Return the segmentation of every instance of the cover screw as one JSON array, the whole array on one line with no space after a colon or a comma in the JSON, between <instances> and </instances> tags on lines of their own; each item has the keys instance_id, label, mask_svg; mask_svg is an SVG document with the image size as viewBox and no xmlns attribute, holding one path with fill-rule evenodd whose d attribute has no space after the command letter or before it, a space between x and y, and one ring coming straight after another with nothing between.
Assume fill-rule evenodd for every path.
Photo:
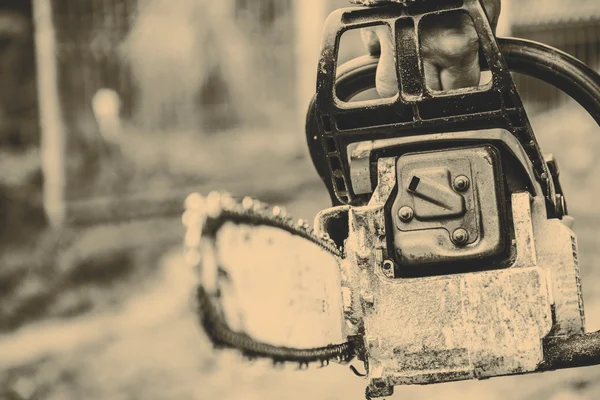
<instances>
[{"instance_id":1,"label":"cover screw","mask_svg":"<svg viewBox=\"0 0 600 400\"><path fill-rule=\"evenodd\" d=\"M470 186L470 181L466 176L462 175L456 178L454 182L454 188L458 191L463 192L467 190Z\"/></svg>"},{"instance_id":2,"label":"cover screw","mask_svg":"<svg viewBox=\"0 0 600 400\"><path fill-rule=\"evenodd\" d=\"M382 267L384 276L388 277L389 278L395 278L395 276L394 263L390 260L385 260Z\"/></svg>"},{"instance_id":3,"label":"cover screw","mask_svg":"<svg viewBox=\"0 0 600 400\"><path fill-rule=\"evenodd\" d=\"M414 210L410 207L406 206L399 209L398 215L401 221L406 222L410 222L414 217Z\"/></svg>"},{"instance_id":4,"label":"cover screw","mask_svg":"<svg viewBox=\"0 0 600 400\"><path fill-rule=\"evenodd\" d=\"M453 242L457 245L465 245L469 239L469 235L467 231L463 228L459 228L454 231L452 237Z\"/></svg>"}]
</instances>

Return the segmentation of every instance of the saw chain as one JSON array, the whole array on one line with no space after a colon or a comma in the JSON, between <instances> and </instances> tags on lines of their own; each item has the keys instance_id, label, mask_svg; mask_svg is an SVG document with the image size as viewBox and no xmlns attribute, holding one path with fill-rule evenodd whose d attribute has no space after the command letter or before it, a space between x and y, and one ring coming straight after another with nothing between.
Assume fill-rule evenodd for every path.
<instances>
[{"instance_id":1,"label":"saw chain","mask_svg":"<svg viewBox=\"0 0 600 400\"><path fill-rule=\"evenodd\" d=\"M228 222L247 224L253 226L268 226L283 230L295 236L301 237L317 245L324 251L338 259L344 255L342 251L327 234L318 235L306 221L293 219L280 207L272 207L248 197L239 202L226 193L213 192L205 199L199 194L191 194L186 202L187 210L182 220L187 227L185 246L186 261L198 268L202 268L201 263L200 237L214 239L217 231L222 225ZM328 365L331 361L342 363L352 360L358 352L359 344L353 341L314 348L298 349L270 345L253 339L245 333L234 331L227 323L221 311L216 307L207 290L201 284L196 291L197 311L199 322L215 347L236 349L248 359L266 358L271 359L275 365L286 363L298 363L301 369L308 367L310 363L318 363L322 366ZM218 289L215 296L219 297Z\"/></svg>"}]
</instances>

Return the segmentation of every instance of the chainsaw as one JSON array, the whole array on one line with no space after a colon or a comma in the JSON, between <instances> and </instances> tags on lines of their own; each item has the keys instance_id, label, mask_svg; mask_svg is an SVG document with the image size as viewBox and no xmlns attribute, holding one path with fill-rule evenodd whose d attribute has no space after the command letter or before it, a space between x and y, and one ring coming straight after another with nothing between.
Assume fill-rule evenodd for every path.
<instances>
[{"instance_id":1,"label":"chainsaw","mask_svg":"<svg viewBox=\"0 0 600 400\"><path fill-rule=\"evenodd\" d=\"M352 371L367 378L366 398L390 396L397 385L430 384L538 372L600 364L600 332L586 334L577 240L560 183L558 161L542 154L510 73L531 75L562 90L579 103L600 125L600 77L592 69L565 53L539 43L515 39L496 39L480 0L418 1L340 8L327 19L318 69L317 92L308 111L306 136L312 160L331 197L332 207L317 214L313 228L303 220L296 221L284 210L250 198L237 199L226 193L191 194L186 202L185 258L198 272L197 302L200 325L217 348L234 348L249 358L270 358L274 364L297 363L302 369L314 364L362 362L364 374L352 364ZM433 91L425 83L419 40L419 25L431 17L464 14L471 17L480 40L480 64L493 77L489 83L467 89ZM340 39L345 32L380 25L389 27L397 44L398 96L356 101L357 95L374 88L378 57L366 55L338 67Z\"/></svg>"}]
</instances>

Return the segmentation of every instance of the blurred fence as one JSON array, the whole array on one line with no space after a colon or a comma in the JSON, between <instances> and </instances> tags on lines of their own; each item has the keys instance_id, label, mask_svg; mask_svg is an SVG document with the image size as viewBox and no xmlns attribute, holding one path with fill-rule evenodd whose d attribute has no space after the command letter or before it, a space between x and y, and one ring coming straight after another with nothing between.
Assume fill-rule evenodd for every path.
<instances>
[{"instance_id":1,"label":"blurred fence","mask_svg":"<svg viewBox=\"0 0 600 400\"><path fill-rule=\"evenodd\" d=\"M512 13L512 36L537 41L560 49L574 56L596 70L600 72L600 2L596 0L579 0L575 2L569 2L553 0L541 2L537 0L525 0L519 2L515 1L511 9ZM568 102L569 98L559 90L535 79L522 76L517 76L516 81L525 102L532 113L542 112L558 108Z\"/></svg>"},{"instance_id":2,"label":"blurred fence","mask_svg":"<svg viewBox=\"0 0 600 400\"><path fill-rule=\"evenodd\" d=\"M165 158L178 156L163 154L177 149L167 141L173 136L194 138L189 143L200 149L207 137L226 130L267 130L275 132L282 127L296 126L296 59L293 0L85 0L35 0L50 12L49 19L55 40L52 51L41 51L48 59L38 59L38 77L51 66L56 68L56 100L64 132L64 155L56 154L56 177L64 170L66 198L77 200L145 188L144 180L152 175L153 163L164 181L181 186L181 180ZM146 158L138 154L143 147L156 147ZM48 94L42 86L40 97L47 104L55 99L43 99ZM144 163L142 174L136 172L140 159ZM188 176L187 186L193 186L196 178ZM201 180L207 171L199 171L196 180Z\"/></svg>"},{"instance_id":3,"label":"blurred fence","mask_svg":"<svg viewBox=\"0 0 600 400\"><path fill-rule=\"evenodd\" d=\"M82 104L91 107L94 94L102 88L111 88L118 93L124 105L123 109L124 115L131 115L134 91L131 76L126 64L122 62L119 52L122 43L133 25L137 9L137 2L124 0L120 1L87 1L53 0L52 7L57 46L57 68L59 72L59 88L63 112L79 112Z\"/></svg>"},{"instance_id":4,"label":"blurred fence","mask_svg":"<svg viewBox=\"0 0 600 400\"><path fill-rule=\"evenodd\" d=\"M107 88L116 91L121 101L121 116L153 129L195 126L202 119L202 128L208 131L250 121L263 104L289 104L293 99L293 44L290 0L227 0L216 2L205 0L180 0L176 2L164 0L90 0L78 2L67 0L53 0L52 5L57 36L61 100L66 111L79 114L82 106L91 107L91 100L98 90Z\"/></svg>"},{"instance_id":5,"label":"blurred fence","mask_svg":"<svg viewBox=\"0 0 600 400\"><path fill-rule=\"evenodd\" d=\"M66 111L80 116L82 106L88 107L98 90L108 88L119 94L122 117L148 129L156 129L200 127L204 131L212 131L247 124L265 123L272 116L293 108L295 99L295 72L293 0L180 0L176 2L165 0L90 0L84 1L52 0L57 34L61 100ZM542 8L539 1L525 0L514 4L511 17L513 35L542 42L566 51L595 68L600 68L600 2L593 0L579 0L577 6L570 6L568 2L546 1ZM566 97L543 83L519 76L518 84L532 111L552 109L566 102ZM323 0L327 3L344 6L346 1Z\"/></svg>"}]
</instances>

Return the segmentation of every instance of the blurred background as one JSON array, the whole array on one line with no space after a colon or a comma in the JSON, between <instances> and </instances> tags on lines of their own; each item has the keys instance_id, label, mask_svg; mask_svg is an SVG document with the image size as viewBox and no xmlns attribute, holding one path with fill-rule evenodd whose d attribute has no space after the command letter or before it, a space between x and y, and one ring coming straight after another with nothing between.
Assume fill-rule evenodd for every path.
<instances>
[{"instance_id":1,"label":"blurred background","mask_svg":"<svg viewBox=\"0 0 600 400\"><path fill-rule=\"evenodd\" d=\"M0 399L161 399L180 398L261 399L265 398L362 399L364 383L342 366L309 372L278 371L261 364L249 367L232 354L214 354L190 317L187 297L193 278L178 258L182 231L179 214L184 196L193 191L226 190L284 206L295 216L311 220L318 211L329 206L328 196L310 162L302 131L308 102L314 94L316 68L323 22L330 11L347 5L347 0L1 0L0 15ZM562 179L580 243L588 329L600 329L600 249L598 197L600 130L586 113L557 90L533 79L517 76L517 81L544 152L554 154L562 164ZM556 46L600 70L600 2L593 0L564 1L504 0L499 35L532 39ZM600 394L600 367L538 375L398 390L397 398L418 399L456 398L471 399L597 399ZM365 53L358 40L343 50L343 61Z\"/></svg>"}]
</instances>

